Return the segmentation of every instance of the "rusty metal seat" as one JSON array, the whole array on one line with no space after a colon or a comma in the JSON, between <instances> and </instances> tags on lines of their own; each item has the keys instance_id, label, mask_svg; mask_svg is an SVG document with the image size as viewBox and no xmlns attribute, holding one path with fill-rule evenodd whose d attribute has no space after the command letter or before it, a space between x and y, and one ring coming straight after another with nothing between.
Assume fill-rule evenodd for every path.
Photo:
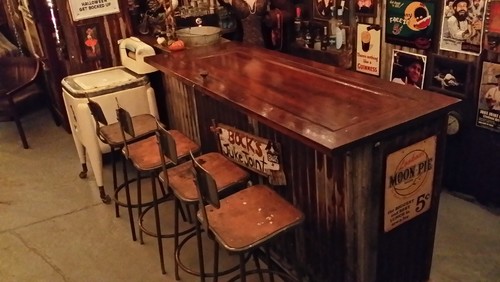
<instances>
[{"instance_id":1,"label":"rusty metal seat","mask_svg":"<svg viewBox=\"0 0 500 282\"><path fill-rule=\"evenodd\" d=\"M265 185L253 185L221 199L217 191L217 183L211 172L207 168L207 166L191 155L196 181L196 187L199 194L199 209L197 216L199 222L196 226L198 230L201 224L204 230L210 234L216 244L221 246L229 252L238 254L240 259L240 273L227 281L235 281L239 279L244 282L247 275L258 273L262 282L263 278L262 273L276 274L288 281L296 281L293 277L271 268L272 261L268 255L268 269L261 270L257 256L253 256L257 266L257 270L247 271L245 253L251 253L270 242L270 240L301 223L304 218L303 213L285 200L269 187ZM218 274L218 246L215 250L214 273ZM214 277L215 282L218 277Z\"/></svg>"},{"instance_id":2,"label":"rusty metal seat","mask_svg":"<svg viewBox=\"0 0 500 282\"><path fill-rule=\"evenodd\" d=\"M195 212L197 210L199 199L194 180L193 167L191 162L186 162L168 169L165 164L163 171L160 175L160 181L170 188L175 197L174 245L175 261L175 277L179 281L179 267L191 275L199 276L203 282L205 277L209 277L226 274L237 269L238 266L218 273L205 273L204 268L203 251L199 228L190 229L198 232L192 232L179 243L179 237L187 232L179 232L179 212L182 211L181 207L182 203L188 207L194 207ZM226 158L221 153L211 152L195 157L199 163L203 163L207 170L214 176L216 183L216 193L229 193L231 190L240 188L245 186L249 178L249 174L242 168ZM180 253L183 246L196 235L197 240L197 247L199 258L199 271L187 267L180 259ZM176 141L172 133L162 128L159 128L158 134L160 147L164 155L173 162L178 163L175 153L171 148L176 148Z\"/></svg>"},{"instance_id":3,"label":"rusty metal seat","mask_svg":"<svg viewBox=\"0 0 500 282\"><path fill-rule=\"evenodd\" d=\"M115 208L115 213L116 217L120 217L119 210L119 206L127 207L127 205L118 200L118 195L121 189L125 185L118 186L117 181L115 152L123 147L125 143L119 122L109 123L108 122L100 105L96 102L88 98L88 106L95 123L96 134L99 140L110 146L111 153L112 173ZM140 140L148 136L152 136L156 130L156 119L154 116L147 114L140 114L142 115L132 116L132 122L135 133L134 137L128 135L125 137L127 142L130 143ZM104 188L102 185L99 189L101 200L105 203L110 203L111 200L109 196L105 194ZM85 178L87 170L86 164L82 164L83 170L80 174L80 178ZM137 240L133 231L133 241Z\"/></svg>"},{"instance_id":4,"label":"rusty metal seat","mask_svg":"<svg viewBox=\"0 0 500 282\"><path fill-rule=\"evenodd\" d=\"M160 217L158 205L170 199L161 182L159 182L161 190L163 195L160 199L157 194L156 184L158 176L164 166L174 165L174 162L167 158L161 152L158 143L157 135L153 135L129 144L127 141L129 136L133 138L137 137L134 127L133 119L125 109L118 107L117 112L117 117L121 130L124 143L122 152L126 159L130 161L136 170L137 174L137 206L139 215L140 239L143 244L142 235L143 232L149 235L157 238L158 249L162 273L166 274L164 262L162 238L174 237L170 234L162 234L161 230ZM176 160L188 159L191 151L199 152L200 146L194 142L180 132L175 130L171 130L168 132L172 135L176 145L173 149ZM148 173L151 180L152 198L151 203L142 210L145 205L142 203L141 188L141 173ZM145 215L150 209L154 209L156 232L147 230L142 223ZM127 202L126 203L129 210L134 206L131 203L129 188L129 182L126 168L124 165L124 179ZM132 213L129 211L132 232L135 234L135 230ZM160 122L156 122L156 126L161 126Z\"/></svg>"}]
</instances>

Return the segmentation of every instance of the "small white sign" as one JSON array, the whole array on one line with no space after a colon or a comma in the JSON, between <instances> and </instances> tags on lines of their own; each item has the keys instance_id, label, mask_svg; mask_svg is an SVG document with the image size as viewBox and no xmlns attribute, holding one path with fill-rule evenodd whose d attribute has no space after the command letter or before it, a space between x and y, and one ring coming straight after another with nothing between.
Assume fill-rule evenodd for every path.
<instances>
[{"instance_id":1,"label":"small white sign","mask_svg":"<svg viewBox=\"0 0 500 282\"><path fill-rule=\"evenodd\" d=\"M72 15L74 21L102 16L119 12L119 5L118 0L69 0L70 7Z\"/></svg>"},{"instance_id":2,"label":"small white sign","mask_svg":"<svg viewBox=\"0 0 500 282\"><path fill-rule=\"evenodd\" d=\"M384 231L387 232L421 214L428 210L431 206L431 202L435 169L436 143L436 136L432 136L424 140L392 153L387 158L386 166L385 189Z\"/></svg>"}]
</instances>

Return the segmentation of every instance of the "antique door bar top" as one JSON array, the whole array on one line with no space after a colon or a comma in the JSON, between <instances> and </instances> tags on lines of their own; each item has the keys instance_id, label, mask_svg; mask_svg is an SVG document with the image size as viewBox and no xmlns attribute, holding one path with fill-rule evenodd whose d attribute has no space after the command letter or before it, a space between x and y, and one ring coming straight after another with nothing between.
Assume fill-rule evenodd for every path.
<instances>
[{"instance_id":1,"label":"antique door bar top","mask_svg":"<svg viewBox=\"0 0 500 282\"><path fill-rule=\"evenodd\" d=\"M174 76L195 89L217 100L227 103L263 123L311 147L328 155L334 150L370 137L374 138L385 131L402 124L409 124L418 118L431 115L441 115L460 100L454 98L398 84L346 70L298 58L285 54L235 42L225 42L220 44L177 52L165 53L145 58L145 61L168 75Z\"/></svg>"}]
</instances>

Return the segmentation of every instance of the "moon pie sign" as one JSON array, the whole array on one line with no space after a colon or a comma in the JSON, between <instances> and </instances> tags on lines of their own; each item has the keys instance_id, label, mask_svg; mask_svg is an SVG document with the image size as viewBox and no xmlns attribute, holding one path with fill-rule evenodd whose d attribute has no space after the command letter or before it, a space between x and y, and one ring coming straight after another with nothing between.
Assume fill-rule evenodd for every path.
<instances>
[{"instance_id":1,"label":"moon pie sign","mask_svg":"<svg viewBox=\"0 0 500 282\"><path fill-rule=\"evenodd\" d=\"M429 210L431 202L435 169L436 141L436 136L432 136L424 140L392 153L388 155L386 163L385 190L384 219L384 230L387 232L400 225Z\"/></svg>"},{"instance_id":2,"label":"moon pie sign","mask_svg":"<svg viewBox=\"0 0 500 282\"><path fill-rule=\"evenodd\" d=\"M282 167L280 163L279 144L267 139L252 135L248 133L227 125L221 124L217 124L214 130L217 134L221 153L226 157L241 165L246 167L253 171L265 176L271 176L278 171L282 172Z\"/></svg>"},{"instance_id":3,"label":"moon pie sign","mask_svg":"<svg viewBox=\"0 0 500 282\"><path fill-rule=\"evenodd\" d=\"M422 1L400 0L388 0L386 7L386 42L388 43L407 46L412 48L425 49L429 49L431 46L433 36L434 26L435 1Z\"/></svg>"}]
</instances>

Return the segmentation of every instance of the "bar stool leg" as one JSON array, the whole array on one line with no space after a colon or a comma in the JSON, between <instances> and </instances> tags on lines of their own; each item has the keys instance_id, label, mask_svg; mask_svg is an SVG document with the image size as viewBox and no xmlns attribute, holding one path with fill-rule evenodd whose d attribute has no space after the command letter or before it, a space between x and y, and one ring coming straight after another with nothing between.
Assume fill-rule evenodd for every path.
<instances>
[{"instance_id":1,"label":"bar stool leg","mask_svg":"<svg viewBox=\"0 0 500 282\"><path fill-rule=\"evenodd\" d=\"M158 248L160 259L161 269L163 274L167 274L166 273L164 262L163 248L162 241L162 235L160 222L160 218L158 205L158 201L156 187L156 178L155 173L151 172L151 181L153 197L153 201L155 217L156 227L157 240Z\"/></svg>"},{"instance_id":2,"label":"bar stool leg","mask_svg":"<svg viewBox=\"0 0 500 282\"><path fill-rule=\"evenodd\" d=\"M179 199L175 196L174 203L174 256L178 253L177 252L179 244L179 204L180 206ZM174 265L175 278L176 280L180 280L179 271L179 267L177 259L174 257Z\"/></svg>"},{"instance_id":3,"label":"bar stool leg","mask_svg":"<svg viewBox=\"0 0 500 282\"><path fill-rule=\"evenodd\" d=\"M240 263L240 281L242 282L246 282L245 267L245 260L244 253L240 253L239 255Z\"/></svg>"},{"instance_id":4,"label":"bar stool leg","mask_svg":"<svg viewBox=\"0 0 500 282\"><path fill-rule=\"evenodd\" d=\"M258 271L260 282L263 282L264 280L261 267L260 264L259 259L256 253L254 251L252 255L253 256L254 262Z\"/></svg>"},{"instance_id":5,"label":"bar stool leg","mask_svg":"<svg viewBox=\"0 0 500 282\"><path fill-rule=\"evenodd\" d=\"M123 165L123 171L125 187L126 195L127 207L129 218L130 225L132 236L133 241L137 240L136 236L134 220L131 204L131 200L130 196L129 185L126 163L125 159L124 158Z\"/></svg>"},{"instance_id":6,"label":"bar stool leg","mask_svg":"<svg viewBox=\"0 0 500 282\"><path fill-rule=\"evenodd\" d=\"M203 249L202 242L201 233L201 229L200 224L198 220L196 220L196 232L198 248L199 264L200 277L200 281L204 282L205 281L205 277Z\"/></svg>"},{"instance_id":7,"label":"bar stool leg","mask_svg":"<svg viewBox=\"0 0 500 282\"><path fill-rule=\"evenodd\" d=\"M270 278L270 282L274 282L274 277L272 272L273 267L273 263L271 259L270 253L270 249L269 245L265 245L264 250L265 248L267 262L268 264L268 269L271 270L269 273Z\"/></svg>"},{"instance_id":8,"label":"bar stool leg","mask_svg":"<svg viewBox=\"0 0 500 282\"><path fill-rule=\"evenodd\" d=\"M213 240L214 246L214 268L213 266L214 270L213 272L214 274L213 282L217 282L218 280L218 275L219 257L219 246L216 240Z\"/></svg>"},{"instance_id":9,"label":"bar stool leg","mask_svg":"<svg viewBox=\"0 0 500 282\"><path fill-rule=\"evenodd\" d=\"M117 188L117 183L116 164L116 160L114 155L115 153L115 148L112 146L110 146L111 150L110 154L111 154L112 169L113 185L114 192L116 192ZM116 200L115 202L115 217L120 217L119 206Z\"/></svg>"},{"instance_id":10,"label":"bar stool leg","mask_svg":"<svg viewBox=\"0 0 500 282\"><path fill-rule=\"evenodd\" d=\"M138 216L139 220L140 220L142 213L142 188L141 175L140 171L137 171L137 202ZM138 229L139 233L139 237L140 243L142 246L144 243L143 236L143 232L141 228Z\"/></svg>"}]
</instances>

